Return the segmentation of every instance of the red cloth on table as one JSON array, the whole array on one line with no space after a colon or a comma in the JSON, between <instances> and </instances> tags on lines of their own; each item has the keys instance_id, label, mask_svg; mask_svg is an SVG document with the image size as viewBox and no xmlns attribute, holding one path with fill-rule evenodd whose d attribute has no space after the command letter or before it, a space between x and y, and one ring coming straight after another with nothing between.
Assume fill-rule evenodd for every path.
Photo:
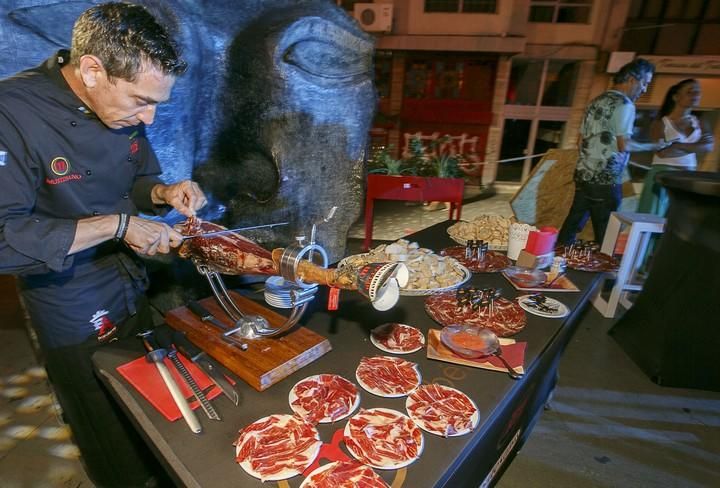
<instances>
[{"instance_id":1,"label":"red cloth on table","mask_svg":"<svg viewBox=\"0 0 720 488\"><path fill-rule=\"evenodd\" d=\"M154 363L150 362L143 356L137 359L117 367L117 371L168 420L172 421L179 420L182 416ZM190 374L209 400L218 396L222 392L203 371L181 354L177 354L181 362L188 370ZM181 391L186 399L192 398L193 394L183 378L169 359L165 357L164 362ZM190 408L195 409L201 405L195 400L190 403ZM210 391L204 392L209 386L214 386Z\"/></svg>"}]
</instances>

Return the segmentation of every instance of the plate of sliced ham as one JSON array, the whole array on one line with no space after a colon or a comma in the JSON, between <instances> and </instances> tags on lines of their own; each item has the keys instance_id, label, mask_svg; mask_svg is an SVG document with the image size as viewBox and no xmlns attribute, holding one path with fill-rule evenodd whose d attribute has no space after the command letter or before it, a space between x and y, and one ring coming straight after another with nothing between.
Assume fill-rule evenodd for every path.
<instances>
[{"instance_id":1,"label":"plate of sliced ham","mask_svg":"<svg viewBox=\"0 0 720 488\"><path fill-rule=\"evenodd\" d=\"M296 416L283 414L274 414L255 421L241 430L235 443L236 451L236 461L248 474L263 481L274 481L287 479L300 474L312 464L319 452L322 443L319 439L318 431L309 423Z\"/></svg>"},{"instance_id":2,"label":"plate of sliced ham","mask_svg":"<svg viewBox=\"0 0 720 488\"><path fill-rule=\"evenodd\" d=\"M417 364L403 359L388 356L362 357L356 372L356 379L362 388L375 395L383 397L401 397L407 395L421 384L421 376Z\"/></svg>"},{"instance_id":3,"label":"plate of sliced ham","mask_svg":"<svg viewBox=\"0 0 720 488\"><path fill-rule=\"evenodd\" d=\"M411 419L421 428L430 433L445 437L450 437L463 435L473 430L479 422L479 412L473 401L465 394L457 389L437 384L422 385L409 395L406 401L406 409Z\"/></svg>"},{"instance_id":4,"label":"plate of sliced ham","mask_svg":"<svg viewBox=\"0 0 720 488\"><path fill-rule=\"evenodd\" d=\"M348 461L337 461L321 466L310 473L300 486L300 488L355 488L359 487L368 488L389 488L388 484L376 473L370 467L353 460Z\"/></svg>"},{"instance_id":5,"label":"plate of sliced ham","mask_svg":"<svg viewBox=\"0 0 720 488\"><path fill-rule=\"evenodd\" d=\"M512 265L512 261L505 255L494 251L487 251L482 260L474 257L466 257L466 247L462 246L453 246L441 250L440 255L449 256L455 259L461 264L474 273L494 273L499 272Z\"/></svg>"},{"instance_id":6,"label":"plate of sliced ham","mask_svg":"<svg viewBox=\"0 0 720 488\"><path fill-rule=\"evenodd\" d=\"M405 324L395 323L386 323L375 328L371 331L370 340L375 346L385 352L397 354L408 354L420 350L425 344L425 339L422 333L416 328Z\"/></svg>"},{"instance_id":7,"label":"plate of sliced ham","mask_svg":"<svg viewBox=\"0 0 720 488\"><path fill-rule=\"evenodd\" d=\"M525 311L515 302L502 297L494 301L492 312L488 307L482 307L476 310L470 305L459 306L455 292L446 292L428 297L425 302L425 309L429 316L441 325L446 326L458 324L471 325L492 330L496 334L501 337L508 337L521 331L525 326L527 321Z\"/></svg>"},{"instance_id":8,"label":"plate of sliced ham","mask_svg":"<svg viewBox=\"0 0 720 488\"><path fill-rule=\"evenodd\" d=\"M383 408L362 409L349 420L344 431L344 441L351 454L361 462L375 468L382 469L397 469L407 466L419 458L424 446L424 439L421 431L409 417L395 410Z\"/></svg>"},{"instance_id":9,"label":"plate of sliced ham","mask_svg":"<svg viewBox=\"0 0 720 488\"><path fill-rule=\"evenodd\" d=\"M338 375L332 374L321 374L308 377L295 384L289 394L289 401L291 409L311 424L335 422L349 416L359 406L360 396L357 388L353 383Z\"/></svg>"}]
</instances>

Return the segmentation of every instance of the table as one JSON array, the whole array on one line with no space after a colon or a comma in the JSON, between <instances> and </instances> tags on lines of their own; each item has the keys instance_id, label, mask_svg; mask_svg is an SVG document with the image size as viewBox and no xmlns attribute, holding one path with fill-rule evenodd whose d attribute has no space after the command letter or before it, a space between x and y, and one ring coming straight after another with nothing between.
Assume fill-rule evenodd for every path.
<instances>
[{"instance_id":1,"label":"table","mask_svg":"<svg viewBox=\"0 0 720 488\"><path fill-rule=\"evenodd\" d=\"M626 352L651 379L659 385L720 391L720 370L717 366L718 345L720 345L720 329L717 325L720 308L718 293L720 286L720 174L690 171L676 172L663 173L657 178L667 188L670 198L666 228L653 259L648 277L632 308L615 324L610 333Z\"/></svg>"},{"instance_id":2,"label":"table","mask_svg":"<svg viewBox=\"0 0 720 488\"><path fill-rule=\"evenodd\" d=\"M460 178L451 178L378 175L370 174L367 178L365 213L365 236L363 246L363 250L367 251L371 245L373 229L373 217L374 199L410 201L437 201L450 203L449 218L459 220L461 214L464 191L464 180Z\"/></svg>"},{"instance_id":3,"label":"table","mask_svg":"<svg viewBox=\"0 0 720 488\"><path fill-rule=\"evenodd\" d=\"M234 462L233 442L239 429L256 420L272 413L291 413L286 396L297 381L314 374L335 373L355 381L354 371L362 356L383 354L369 342L369 331L384 322L400 322L416 326L425 333L430 328L439 328L423 310L424 297L402 297L395 308L387 312L377 312L358 293L342 292L339 311L333 312L324 311L326 295L320 294L304 317L304 325L329 338L334 348L328 354L261 393L240 382L241 404L236 409L224 396L213 402L222 417L223 422L213 422L201 417L204 433L194 436L181 420L170 424L116 373L116 367L141 355L140 343L108 348L95 355L94 360L98 371L178 484L189 486L262 487L261 483L248 475ZM424 350L402 357L418 363L425 383L435 382L458 388L474 400L480 411L480 422L476 430L464 436L445 439L424 432L425 448L420 459L406 468L396 471L376 471L393 487L467 487L493 484L528 436L556 382L559 360L599 279L598 274L570 271L567 275L582 291L574 293L555 293L551 294L571 308L571 314L564 319L545 319L529 314L527 327L514 338L527 343L524 379L515 382L504 373L466 367L426 359ZM454 222L446 221L407 237L435 250L455 244L445 231ZM361 389L361 408L384 407L404 411L405 398L378 398ZM507 297L519 295L500 274L473 275L471 283L482 286L502 287ZM344 428L346 420L319 427L321 439L328 443L335 432ZM302 480L300 476L290 480L276 483L278 487L298 487ZM264 486L275 486L275 482L268 482Z\"/></svg>"}]
</instances>

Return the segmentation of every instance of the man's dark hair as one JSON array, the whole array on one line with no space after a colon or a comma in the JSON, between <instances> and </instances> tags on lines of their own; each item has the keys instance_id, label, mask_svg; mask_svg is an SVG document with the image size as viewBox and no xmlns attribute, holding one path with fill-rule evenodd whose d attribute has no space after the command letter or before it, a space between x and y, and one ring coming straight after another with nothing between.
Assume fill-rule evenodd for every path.
<instances>
[{"instance_id":1,"label":"man's dark hair","mask_svg":"<svg viewBox=\"0 0 720 488\"><path fill-rule=\"evenodd\" d=\"M167 29L157 21L149 11L143 6L124 3L107 3L90 8L82 14L74 24L71 49L71 62L79 64L81 56L91 54L100 59L110 79L117 78L132 82L143 68L145 64L149 63L167 75L179 76L187 70L187 63L181 58L179 48L171 37Z\"/></svg>"},{"instance_id":2,"label":"man's dark hair","mask_svg":"<svg viewBox=\"0 0 720 488\"><path fill-rule=\"evenodd\" d=\"M614 84L620 84L628 81L630 77L641 80L647 73L654 74L655 70L654 64L642 58L637 58L632 61L622 66L618 72L614 75L613 80Z\"/></svg>"}]
</instances>

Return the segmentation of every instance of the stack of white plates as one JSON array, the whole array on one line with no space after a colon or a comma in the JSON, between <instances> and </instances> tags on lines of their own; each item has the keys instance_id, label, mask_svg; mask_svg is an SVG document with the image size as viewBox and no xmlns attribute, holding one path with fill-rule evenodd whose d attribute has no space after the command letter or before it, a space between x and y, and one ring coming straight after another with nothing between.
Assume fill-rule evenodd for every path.
<instances>
[{"instance_id":1,"label":"stack of white plates","mask_svg":"<svg viewBox=\"0 0 720 488\"><path fill-rule=\"evenodd\" d=\"M287 309L292 308L306 302L311 301L317 290L317 286L306 288L301 288L294 283L285 280L279 276L273 276L266 279L265 286L264 297L267 304L273 307Z\"/></svg>"}]
</instances>

